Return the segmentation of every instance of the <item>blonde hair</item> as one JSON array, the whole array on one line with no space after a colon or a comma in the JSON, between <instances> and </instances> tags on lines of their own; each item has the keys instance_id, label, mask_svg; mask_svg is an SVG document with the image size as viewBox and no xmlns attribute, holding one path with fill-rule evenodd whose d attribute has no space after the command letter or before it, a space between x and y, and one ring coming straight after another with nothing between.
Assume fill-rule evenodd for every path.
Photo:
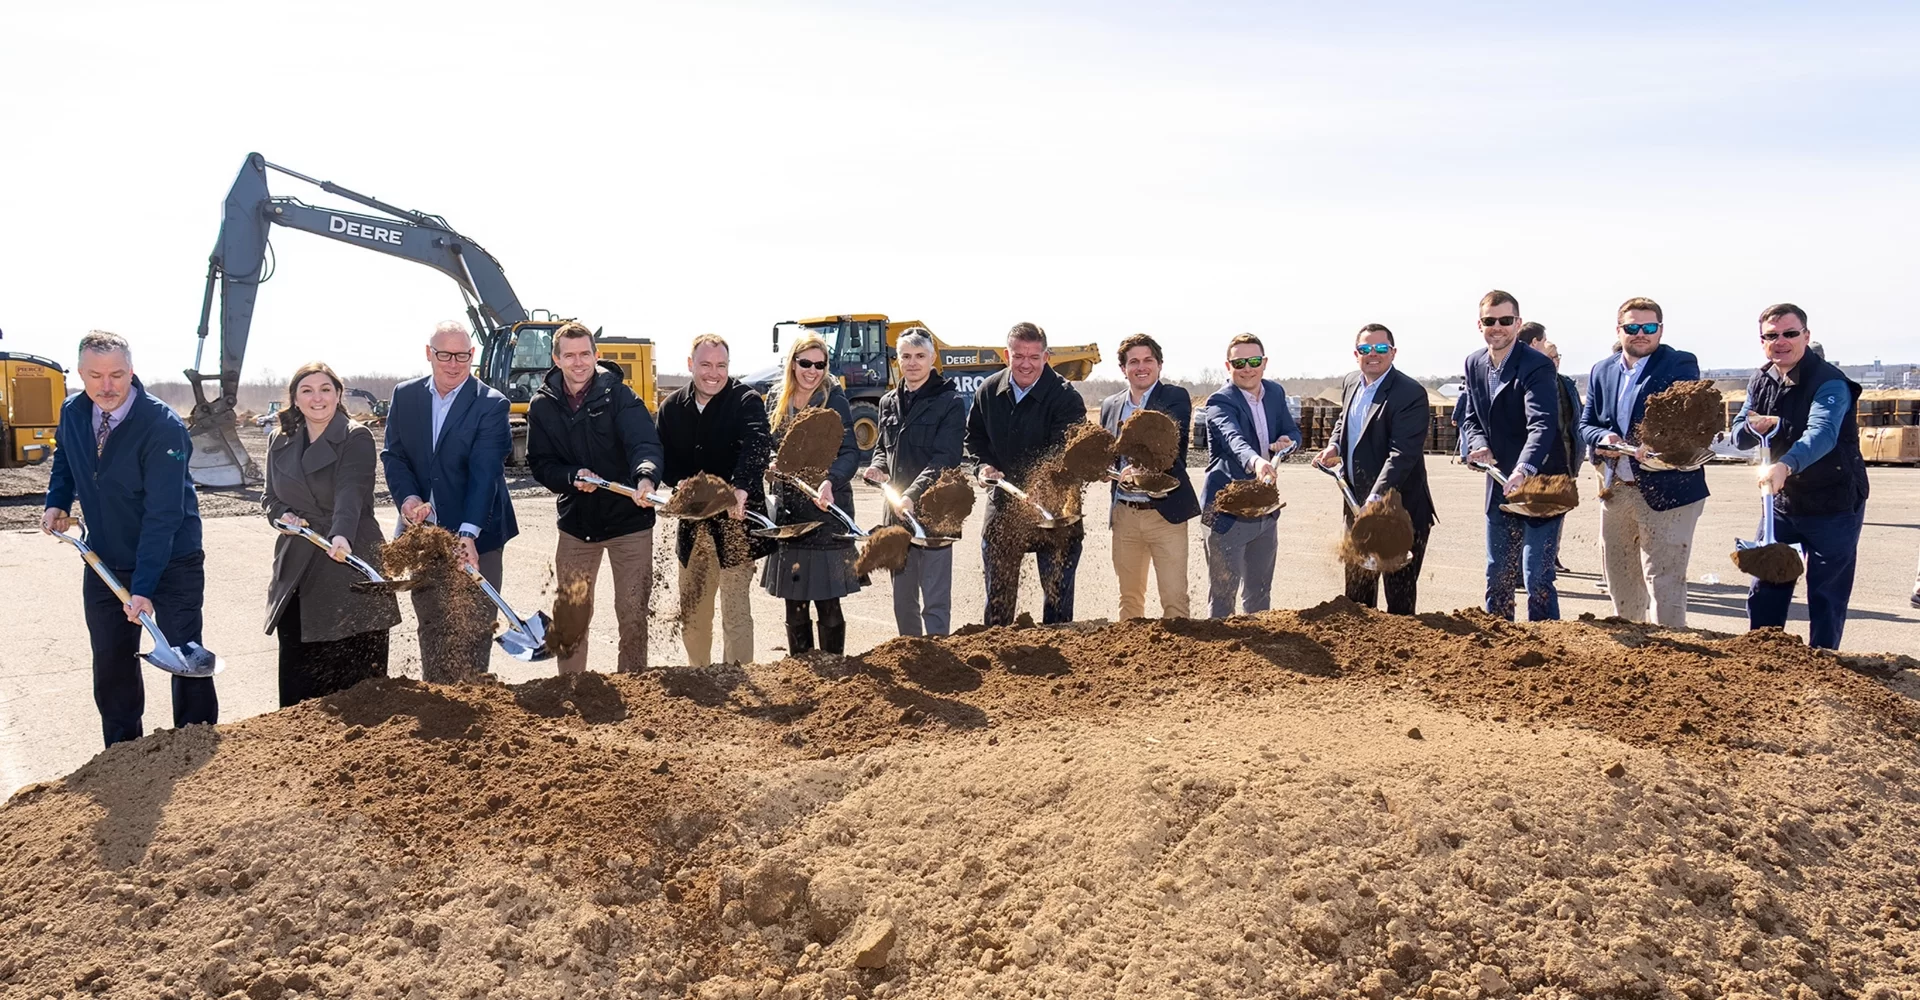
<instances>
[{"instance_id":1,"label":"blonde hair","mask_svg":"<svg viewBox=\"0 0 1920 1000\"><path fill-rule=\"evenodd\" d=\"M829 361L831 356L828 343L819 334L805 333L796 337L790 346L785 361L782 383L771 419L771 429L778 430L792 412L792 395L795 383L795 360L800 353L818 348ZM824 403L830 394L830 372L823 372L823 377L820 385L806 402L808 406Z\"/></svg>"}]
</instances>

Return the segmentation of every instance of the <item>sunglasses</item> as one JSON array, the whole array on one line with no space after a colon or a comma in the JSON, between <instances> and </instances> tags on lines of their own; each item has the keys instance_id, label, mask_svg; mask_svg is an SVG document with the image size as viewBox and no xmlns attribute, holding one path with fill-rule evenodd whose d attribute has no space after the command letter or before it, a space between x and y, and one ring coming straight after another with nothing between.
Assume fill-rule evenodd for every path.
<instances>
[{"instance_id":1,"label":"sunglasses","mask_svg":"<svg viewBox=\"0 0 1920 1000\"><path fill-rule=\"evenodd\" d=\"M1230 359L1226 362L1230 368L1242 370L1256 368L1264 364L1265 356L1253 356L1234 359Z\"/></svg>"},{"instance_id":2,"label":"sunglasses","mask_svg":"<svg viewBox=\"0 0 1920 1000\"><path fill-rule=\"evenodd\" d=\"M1520 321L1517 316L1503 316L1501 317L1481 317L1480 322L1481 326L1490 328L1497 325L1501 327L1509 327Z\"/></svg>"},{"instance_id":3,"label":"sunglasses","mask_svg":"<svg viewBox=\"0 0 1920 1000\"><path fill-rule=\"evenodd\" d=\"M1801 330L1788 330L1761 334L1760 337L1763 343L1771 343L1777 339L1783 338L1791 340L1796 339L1803 335L1807 331Z\"/></svg>"},{"instance_id":4,"label":"sunglasses","mask_svg":"<svg viewBox=\"0 0 1920 1000\"><path fill-rule=\"evenodd\" d=\"M1619 328L1625 333L1630 336L1659 334L1662 324L1658 322L1651 323L1637 323L1622 324Z\"/></svg>"},{"instance_id":5,"label":"sunglasses","mask_svg":"<svg viewBox=\"0 0 1920 1000\"><path fill-rule=\"evenodd\" d=\"M1393 346L1388 344L1362 344L1355 347L1356 354L1363 356L1374 354L1384 355L1393 351Z\"/></svg>"},{"instance_id":6,"label":"sunglasses","mask_svg":"<svg viewBox=\"0 0 1920 1000\"><path fill-rule=\"evenodd\" d=\"M442 362L451 362L466 363L471 360L473 352L469 351L461 352L454 352L433 350L435 357Z\"/></svg>"},{"instance_id":7,"label":"sunglasses","mask_svg":"<svg viewBox=\"0 0 1920 1000\"><path fill-rule=\"evenodd\" d=\"M795 358L794 363L796 366L809 369L824 369L828 367L828 362L824 360L814 361L801 358Z\"/></svg>"}]
</instances>

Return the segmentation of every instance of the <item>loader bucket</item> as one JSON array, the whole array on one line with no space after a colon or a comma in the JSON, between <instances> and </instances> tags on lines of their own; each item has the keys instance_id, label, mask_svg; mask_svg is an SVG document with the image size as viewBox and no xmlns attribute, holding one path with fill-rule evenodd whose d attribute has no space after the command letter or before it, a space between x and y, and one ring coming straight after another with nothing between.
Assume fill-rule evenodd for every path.
<instances>
[{"instance_id":1,"label":"loader bucket","mask_svg":"<svg viewBox=\"0 0 1920 1000\"><path fill-rule=\"evenodd\" d=\"M233 411L196 407L189 424L192 453L189 459L189 475L196 485L214 488L236 488L260 481L262 477L258 467L249 456L239 437L237 422Z\"/></svg>"}]
</instances>

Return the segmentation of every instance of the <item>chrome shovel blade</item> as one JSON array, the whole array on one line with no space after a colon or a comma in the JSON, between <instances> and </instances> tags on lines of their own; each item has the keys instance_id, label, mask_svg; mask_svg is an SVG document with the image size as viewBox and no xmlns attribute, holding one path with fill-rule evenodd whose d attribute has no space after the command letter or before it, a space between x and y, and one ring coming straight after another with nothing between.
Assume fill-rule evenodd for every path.
<instances>
[{"instance_id":1,"label":"chrome shovel blade","mask_svg":"<svg viewBox=\"0 0 1920 1000\"><path fill-rule=\"evenodd\" d=\"M524 620L523 627L510 626L495 637L496 644L511 657L522 662L539 662L550 658L554 655L548 646L547 637L552 621L546 612L541 611Z\"/></svg>"}]
</instances>

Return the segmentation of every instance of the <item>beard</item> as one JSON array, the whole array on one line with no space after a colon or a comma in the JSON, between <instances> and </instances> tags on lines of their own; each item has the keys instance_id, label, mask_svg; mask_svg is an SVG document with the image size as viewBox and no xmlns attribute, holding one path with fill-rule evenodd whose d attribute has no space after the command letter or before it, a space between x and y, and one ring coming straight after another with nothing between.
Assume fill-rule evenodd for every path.
<instances>
[{"instance_id":1,"label":"beard","mask_svg":"<svg viewBox=\"0 0 1920 1000\"><path fill-rule=\"evenodd\" d=\"M1644 350L1638 350L1630 342L1623 342L1622 349L1629 356L1639 359L1645 358L1651 355L1660 345L1657 341L1646 346Z\"/></svg>"}]
</instances>

